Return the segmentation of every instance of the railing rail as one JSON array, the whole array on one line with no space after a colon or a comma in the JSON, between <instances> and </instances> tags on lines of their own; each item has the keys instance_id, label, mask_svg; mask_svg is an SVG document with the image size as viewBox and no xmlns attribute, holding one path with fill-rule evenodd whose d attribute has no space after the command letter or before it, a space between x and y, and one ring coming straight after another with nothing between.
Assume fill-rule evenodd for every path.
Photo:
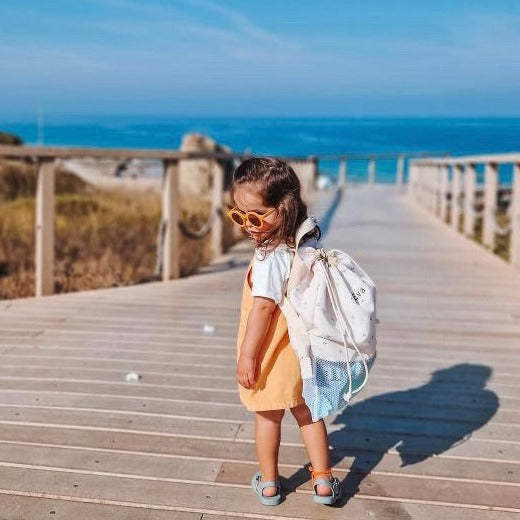
<instances>
[{"instance_id":1,"label":"railing rail","mask_svg":"<svg viewBox=\"0 0 520 520\"><path fill-rule=\"evenodd\" d=\"M410 162L408 194L411 199L457 231L462 233L469 238L475 239L475 225L478 220L482 219L482 245L494 253L497 236L509 236L508 259L514 267L520 268L520 153L507 153L441 158L414 159ZM499 185L499 165L512 165L512 187L505 187ZM504 198L504 194L509 195L507 213L509 223L501 226L497 221L498 203ZM484 168L484 179L483 190L477 186L477 166ZM483 195L483 210L477 211L477 196Z\"/></svg>"},{"instance_id":2,"label":"railing rail","mask_svg":"<svg viewBox=\"0 0 520 520\"><path fill-rule=\"evenodd\" d=\"M94 158L130 159L134 158L166 160L173 159L228 159L232 158L243 159L254 155L250 153L237 153L197 151L192 152L173 150L131 149L62 147L40 146L0 145L0 157L25 158L81 158L85 157ZM284 159L290 161L306 161L314 159L324 161L393 159L406 156L411 158L426 157L432 156L432 152L424 151L404 153L381 152L361 153L354 152L350 153L310 155L300 156L282 155ZM443 157L446 152L435 152Z\"/></svg>"}]
</instances>

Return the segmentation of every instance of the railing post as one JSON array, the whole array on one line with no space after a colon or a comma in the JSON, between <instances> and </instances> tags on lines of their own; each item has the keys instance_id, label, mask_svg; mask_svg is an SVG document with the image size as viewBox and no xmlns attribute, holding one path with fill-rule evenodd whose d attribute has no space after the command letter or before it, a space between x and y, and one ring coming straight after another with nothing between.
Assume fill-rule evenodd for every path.
<instances>
[{"instance_id":1,"label":"railing post","mask_svg":"<svg viewBox=\"0 0 520 520\"><path fill-rule=\"evenodd\" d=\"M212 249L214 257L221 255L222 251L222 236L223 232L222 213L223 190L224 184L224 172L222 164L217 160L211 161L212 169L212 199L211 216L214 220L212 225L211 234Z\"/></svg>"},{"instance_id":2,"label":"railing post","mask_svg":"<svg viewBox=\"0 0 520 520\"><path fill-rule=\"evenodd\" d=\"M421 164L417 166L415 173L415 178L414 197L417 204L422 205L423 199L423 184L422 186L424 174L427 166Z\"/></svg>"},{"instance_id":3,"label":"railing post","mask_svg":"<svg viewBox=\"0 0 520 520\"><path fill-rule=\"evenodd\" d=\"M436 216L438 215L438 200L439 180L439 176L438 174L439 168L438 164L432 166L431 177L431 182L430 180L431 188L431 197L430 195L431 203L431 213Z\"/></svg>"},{"instance_id":4,"label":"railing post","mask_svg":"<svg viewBox=\"0 0 520 520\"><path fill-rule=\"evenodd\" d=\"M430 167L429 180L429 210L433 215L437 215L437 201L438 179L438 165L435 164Z\"/></svg>"},{"instance_id":5,"label":"railing post","mask_svg":"<svg viewBox=\"0 0 520 520\"><path fill-rule=\"evenodd\" d=\"M428 165L421 165L418 174L418 190L417 199L420 205L424 207L426 199L425 198L426 194L425 183L425 179L427 175L429 167Z\"/></svg>"},{"instance_id":6,"label":"railing post","mask_svg":"<svg viewBox=\"0 0 520 520\"><path fill-rule=\"evenodd\" d=\"M448 208L447 199L447 193L449 189L448 168L450 168L446 165L440 165L440 206L439 215L442 221L446 223L447 217L447 212Z\"/></svg>"},{"instance_id":7,"label":"railing post","mask_svg":"<svg viewBox=\"0 0 520 520\"><path fill-rule=\"evenodd\" d=\"M442 170L443 166L437 163L435 170L435 209L434 213L436 217L440 217L441 210L442 188L443 190L442 179Z\"/></svg>"},{"instance_id":8,"label":"railing post","mask_svg":"<svg viewBox=\"0 0 520 520\"><path fill-rule=\"evenodd\" d=\"M338 181L337 183L339 187L343 187L346 185L347 171L347 162L346 158L342 157L341 156L339 164L338 177Z\"/></svg>"},{"instance_id":9,"label":"railing post","mask_svg":"<svg viewBox=\"0 0 520 520\"><path fill-rule=\"evenodd\" d=\"M465 192L464 201L464 233L468 238L473 238L474 234L475 213L474 206L476 183L476 169L474 164L468 163L465 165L464 182L464 194Z\"/></svg>"},{"instance_id":10,"label":"railing post","mask_svg":"<svg viewBox=\"0 0 520 520\"><path fill-rule=\"evenodd\" d=\"M429 165L424 168L422 179L422 186L423 192L422 203L424 208L428 211L430 210L430 176L432 167Z\"/></svg>"},{"instance_id":11,"label":"railing post","mask_svg":"<svg viewBox=\"0 0 520 520\"><path fill-rule=\"evenodd\" d=\"M430 176L432 167L429 165L425 167L421 178L422 182L422 192L423 190L422 202L423 206L426 211L430 211Z\"/></svg>"},{"instance_id":12,"label":"railing post","mask_svg":"<svg viewBox=\"0 0 520 520\"><path fill-rule=\"evenodd\" d=\"M511 224L510 257L512 265L517 268L520 268L520 163L515 163L513 166L513 182L511 202Z\"/></svg>"},{"instance_id":13,"label":"railing post","mask_svg":"<svg viewBox=\"0 0 520 520\"><path fill-rule=\"evenodd\" d=\"M372 187L375 183L376 167L375 159L374 158L370 158L368 164L368 184Z\"/></svg>"},{"instance_id":14,"label":"railing post","mask_svg":"<svg viewBox=\"0 0 520 520\"><path fill-rule=\"evenodd\" d=\"M420 178L421 186L421 203L423 207L426 211L429 211L429 178L431 169L431 165L427 165L421 169L421 174Z\"/></svg>"},{"instance_id":15,"label":"railing post","mask_svg":"<svg viewBox=\"0 0 520 520\"><path fill-rule=\"evenodd\" d=\"M310 179L309 180L308 192L307 192L309 197L312 196L313 191L316 189L317 179L318 179L319 167L319 158L315 156L311 156L312 166L312 175Z\"/></svg>"},{"instance_id":16,"label":"railing post","mask_svg":"<svg viewBox=\"0 0 520 520\"><path fill-rule=\"evenodd\" d=\"M179 244L180 235L178 222L179 190L178 168L179 164L179 160L166 160L164 163L164 173L162 191L162 219L165 226L163 254L163 266L162 277L164 282L172 278L178 278L180 275L180 251Z\"/></svg>"},{"instance_id":17,"label":"railing post","mask_svg":"<svg viewBox=\"0 0 520 520\"><path fill-rule=\"evenodd\" d=\"M408 197L414 201L415 201L415 192L416 172L417 168L416 164L412 161L410 161L408 171L408 182L407 193Z\"/></svg>"},{"instance_id":18,"label":"railing post","mask_svg":"<svg viewBox=\"0 0 520 520\"><path fill-rule=\"evenodd\" d=\"M427 203L427 196L426 181L428 174L429 169L429 165L421 165L418 174L418 200L420 205L424 208Z\"/></svg>"},{"instance_id":19,"label":"railing post","mask_svg":"<svg viewBox=\"0 0 520 520\"><path fill-rule=\"evenodd\" d=\"M401 189L403 184L404 164L404 157L403 155L399 155L397 160L396 171L396 184L400 191Z\"/></svg>"},{"instance_id":20,"label":"railing post","mask_svg":"<svg viewBox=\"0 0 520 520\"><path fill-rule=\"evenodd\" d=\"M41 159L39 166L36 193L35 224L35 292L37 297L53 294L54 290L54 212L55 190L55 174L54 159Z\"/></svg>"},{"instance_id":21,"label":"railing post","mask_svg":"<svg viewBox=\"0 0 520 520\"><path fill-rule=\"evenodd\" d=\"M422 164L417 164L414 169L414 173L413 178L414 176L413 189L413 198L416 203L420 205L421 199L421 179L425 166L421 165Z\"/></svg>"},{"instance_id":22,"label":"railing post","mask_svg":"<svg viewBox=\"0 0 520 520\"><path fill-rule=\"evenodd\" d=\"M492 249L494 248L494 244L496 209L496 204L498 185L498 166L493 163L486 163L485 168L484 197L483 233L482 238L482 244L486 247Z\"/></svg>"},{"instance_id":23,"label":"railing post","mask_svg":"<svg viewBox=\"0 0 520 520\"><path fill-rule=\"evenodd\" d=\"M462 178L463 172L462 165L458 164L454 164L452 173L453 173L451 205L451 225L458 233L459 229L459 224L461 211L460 204L460 198L462 183Z\"/></svg>"}]
</instances>

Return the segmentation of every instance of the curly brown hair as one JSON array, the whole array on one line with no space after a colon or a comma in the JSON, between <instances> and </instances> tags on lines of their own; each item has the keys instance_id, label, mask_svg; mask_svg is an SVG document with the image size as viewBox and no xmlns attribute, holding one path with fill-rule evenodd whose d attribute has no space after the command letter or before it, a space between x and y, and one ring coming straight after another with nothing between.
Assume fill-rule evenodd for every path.
<instances>
[{"instance_id":1,"label":"curly brown hair","mask_svg":"<svg viewBox=\"0 0 520 520\"><path fill-rule=\"evenodd\" d=\"M255 157L244 160L235 170L233 176L233 184L231 190L231 197L234 203L233 191L235 187L251 183L259 186L261 195L264 205L277 208L279 217L277 223L270 229L258 237L255 241L255 246L260 248L265 252L269 252L281 244L286 244L290 247L294 247L296 231L300 225L307 217L307 207L301 196L301 188L299 180L292 167L287 163L278 159L267 157Z\"/></svg>"}]
</instances>

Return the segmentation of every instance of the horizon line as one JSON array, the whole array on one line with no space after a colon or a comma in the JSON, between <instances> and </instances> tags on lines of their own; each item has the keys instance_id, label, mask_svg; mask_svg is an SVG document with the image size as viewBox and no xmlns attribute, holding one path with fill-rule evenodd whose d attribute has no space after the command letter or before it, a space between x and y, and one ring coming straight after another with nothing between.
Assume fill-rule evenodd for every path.
<instances>
[{"instance_id":1,"label":"horizon line","mask_svg":"<svg viewBox=\"0 0 520 520\"><path fill-rule=\"evenodd\" d=\"M88 119L113 117L116 118L178 118L201 119L221 119L223 118L234 119L329 119L333 120L342 119L362 120L387 119L520 119L520 114L506 115L487 115L483 114L465 115L446 115L440 114L430 115L426 114L422 115L331 115L327 114L321 115L263 115L213 114L209 115L197 114L184 114L134 113L130 114L124 113L99 113L93 114L71 113L51 113L46 115L45 112L36 112L33 117L26 115L21 115L3 116L0 125L18 122L30 122L35 121L42 116L49 119L62 118L75 118Z\"/></svg>"}]
</instances>

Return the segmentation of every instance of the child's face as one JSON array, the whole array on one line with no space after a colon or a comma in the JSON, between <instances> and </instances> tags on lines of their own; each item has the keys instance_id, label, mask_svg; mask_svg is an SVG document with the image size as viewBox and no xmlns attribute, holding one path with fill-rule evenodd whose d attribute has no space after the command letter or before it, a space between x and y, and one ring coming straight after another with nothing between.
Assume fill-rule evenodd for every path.
<instances>
[{"instance_id":1,"label":"child's face","mask_svg":"<svg viewBox=\"0 0 520 520\"><path fill-rule=\"evenodd\" d=\"M273 209L273 207L265 206L262 199L260 187L254 184L238 185L234 190L233 197L237 207L241 212L246 213L252 211L261 215ZM260 229L254 227L246 220L244 228L246 232L254 238L258 238L266 231L272 228L275 224L278 218L277 210L275 211L265 217L263 225Z\"/></svg>"}]
</instances>

